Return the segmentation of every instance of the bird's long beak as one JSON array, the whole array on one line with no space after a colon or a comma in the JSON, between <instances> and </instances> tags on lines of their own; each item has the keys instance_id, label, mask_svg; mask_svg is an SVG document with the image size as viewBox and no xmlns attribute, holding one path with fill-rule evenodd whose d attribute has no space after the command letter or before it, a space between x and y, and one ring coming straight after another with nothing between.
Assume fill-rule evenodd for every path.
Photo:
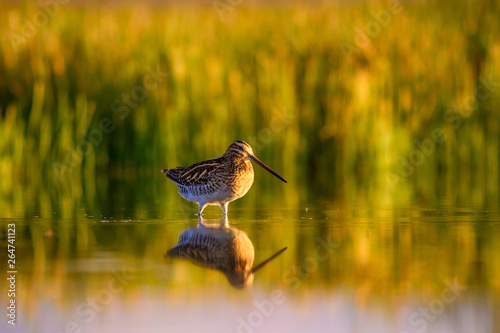
<instances>
[{"instance_id":1,"label":"bird's long beak","mask_svg":"<svg viewBox=\"0 0 500 333\"><path fill-rule=\"evenodd\" d=\"M282 181L286 183L288 182L282 177L265 164L256 157L253 155L248 155L248 158L252 160L258 164L272 174L278 178Z\"/></svg>"},{"instance_id":2,"label":"bird's long beak","mask_svg":"<svg viewBox=\"0 0 500 333\"><path fill-rule=\"evenodd\" d=\"M255 273L263 267L272 260L274 259L287 249L287 247L285 247L273 255L269 258L264 261L256 266L250 271L253 273Z\"/></svg>"}]
</instances>

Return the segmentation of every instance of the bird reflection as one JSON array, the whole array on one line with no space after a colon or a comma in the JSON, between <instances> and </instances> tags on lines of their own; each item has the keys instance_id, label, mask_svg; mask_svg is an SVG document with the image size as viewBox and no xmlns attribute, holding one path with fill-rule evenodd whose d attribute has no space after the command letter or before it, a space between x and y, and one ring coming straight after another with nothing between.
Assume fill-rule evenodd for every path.
<instances>
[{"instance_id":1,"label":"bird reflection","mask_svg":"<svg viewBox=\"0 0 500 333\"><path fill-rule=\"evenodd\" d=\"M206 224L204 219L199 218L199 223L197 227L191 228L183 231L179 237L177 245L167 252L167 257L190 259L202 266L219 270L225 275L231 285L236 288L244 288L252 285L255 273L265 265L288 248L285 247L258 265L252 268L254 260L254 246L246 233L236 228L229 226L226 215L218 224Z\"/></svg>"}]
</instances>

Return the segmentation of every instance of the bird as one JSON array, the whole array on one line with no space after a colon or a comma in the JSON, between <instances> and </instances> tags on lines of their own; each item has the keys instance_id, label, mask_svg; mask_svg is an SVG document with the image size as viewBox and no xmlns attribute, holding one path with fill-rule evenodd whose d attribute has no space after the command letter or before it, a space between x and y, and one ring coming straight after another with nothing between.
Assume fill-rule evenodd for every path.
<instances>
[{"instance_id":1,"label":"bird","mask_svg":"<svg viewBox=\"0 0 500 333\"><path fill-rule=\"evenodd\" d=\"M247 143L243 141L233 141L222 156L197 163L187 167L176 167L172 169L161 169L164 174L177 185L179 194L184 198L190 201L198 203L198 214L200 217L206 205L218 205L222 210L223 215L227 215L228 207L229 202L233 201L245 195L252 186L254 179L254 172L251 161L256 163L268 171L282 181L288 183L285 179L270 168L257 158L254 154L251 146Z\"/></svg>"},{"instance_id":2,"label":"bird","mask_svg":"<svg viewBox=\"0 0 500 333\"><path fill-rule=\"evenodd\" d=\"M197 227L187 229L180 234L177 244L166 253L165 257L172 258L176 258L189 259L204 267L215 269L222 272L233 287L240 289L252 285L255 273L287 249L287 247L283 248L261 263L252 268L254 260L255 253L253 244L245 232L239 229L229 226L227 219L227 215L224 215L219 224L206 224L204 220L199 217L199 222Z\"/></svg>"}]
</instances>

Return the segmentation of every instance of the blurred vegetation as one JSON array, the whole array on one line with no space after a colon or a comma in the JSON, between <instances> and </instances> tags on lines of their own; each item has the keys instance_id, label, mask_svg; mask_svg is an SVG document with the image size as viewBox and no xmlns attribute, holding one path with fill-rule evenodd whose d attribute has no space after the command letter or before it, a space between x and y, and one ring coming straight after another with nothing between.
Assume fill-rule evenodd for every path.
<instances>
[{"instance_id":1,"label":"blurred vegetation","mask_svg":"<svg viewBox=\"0 0 500 333\"><path fill-rule=\"evenodd\" d=\"M161 256L186 226L177 222L195 212L194 204L186 203L158 170L219 156L233 140L245 140L252 144L257 156L289 180L285 191L279 182L257 169L257 184L246 197L230 205L237 226L242 208L257 220L268 215L294 223L294 228L285 228L279 222L245 225L245 230L255 242L257 261L284 245L290 246L281 266L264 270L262 274L289 287L282 277L283 271L302 262L312 251L317 237L329 235L342 246L303 284L305 288L317 285L351 283L362 302L373 293L380 297L414 290L435 295L443 288L443 278L458 277L498 296L500 268L494 258L499 249L498 228L487 226L486 208L499 206L500 85L472 109L461 106L474 100L477 88L486 93L479 77L500 82L500 7L497 1L479 1L403 1L399 12L363 47L356 46L357 28L365 31L375 12L389 9L388 2L347 2L266 6L241 4L222 19L213 7L192 6L65 4L43 24L33 30L30 24L42 9L34 4L0 4L0 174L0 219L18 222L20 270L33 272L21 276L23 299L51 297L64 306L66 292L95 294L111 266L91 260L85 272L66 280L71 259L112 251L131 266L146 265L144 260ZM423 141L432 140L435 129L443 131L445 138L409 173L401 176L401 159L408 160ZM126 95L139 94L151 70L169 74L139 102L131 101L126 112ZM222 277L175 265L173 276L190 276L201 285ZM185 281L165 279L152 274L138 277L138 282L167 283L187 293ZM314 227L301 223L310 217L302 209L315 204L329 209L313 210ZM402 210L418 202L438 208L430 216L418 209ZM453 207L451 216L440 218L439 207ZM461 214L457 206L475 207ZM355 52L345 56L346 44ZM114 225L95 222L118 220ZM30 36L20 43L19 36Z\"/></svg>"},{"instance_id":2,"label":"blurred vegetation","mask_svg":"<svg viewBox=\"0 0 500 333\"><path fill-rule=\"evenodd\" d=\"M61 4L56 13L40 23L36 19L45 9L30 3L15 5L3 4L0 13L0 131L3 135L0 145L1 197L12 202L18 190L25 187L45 189L71 200L81 201L86 189L110 189L113 180L157 180L152 185L164 187L158 170L217 156L235 139L247 140L256 147L257 155L285 176L294 186L310 188L321 194L368 184L392 198L405 189L417 196L433 195L435 183L442 190L438 195L458 192L462 202L498 202L499 128L500 87L473 109L459 107L474 96L482 77L500 81L500 8L495 1L463 2L414 1L401 3L399 12L391 14L390 22L365 44L355 44L357 29L365 31L374 19L373 13L392 8L387 2L239 6L222 18L213 7L135 5ZM408 161L418 142L432 138L434 129L444 130L445 140L407 177L398 172L402 158ZM137 103L131 100L127 111L123 95L139 96L149 70L169 73ZM101 132L102 120L112 129L110 133ZM347 57L344 51L347 44L356 50ZM446 115L446 111L455 109L459 112ZM92 140L92 131L101 131Z\"/></svg>"}]
</instances>

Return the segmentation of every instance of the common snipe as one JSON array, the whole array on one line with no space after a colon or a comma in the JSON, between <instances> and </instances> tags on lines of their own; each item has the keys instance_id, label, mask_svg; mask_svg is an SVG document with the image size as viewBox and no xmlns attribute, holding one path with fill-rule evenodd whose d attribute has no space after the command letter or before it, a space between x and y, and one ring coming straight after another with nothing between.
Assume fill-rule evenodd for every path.
<instances>
[{"instance_id":1,"label":"common snipe","mask_svg":"<svg viewBox=\"0 0 500 333\"><path fill-rule=\"evenodd\" d=\"M215 269L221 271L226 277L231 285L237 288L243 288L252 285L255 273L287 249L286 247L277 252L256 266L252 267L254 260L254 248L253 244L245 232L228 225L227 216L226 214L219 224L205 224L200 216L198 227L188 229L182 232L179 237L177 245L167 252L167 257L190 259L202 266Z\"/></svg>"},{"instance_id":2,"label":"common snipe","mask_svg":"<svg viewBox=\"0 0 500 333\"><path fill-rule=\"evenodd\" d=\"M177 167L173 169L162 169L161 171L178 186L178 191L181 196L186 199L193 202L197 202L199 206L198 214L201 215L204 208L208 205L219 205L223 211L223 215L227 215L228 203L245 195L252 185L254 180L254 173L251 161L255 162L284 182L287 181L254 156L251 146L247 143L243 141L235 141L228 148L224 154L220 157L200 162L187 167Z\"/></svg>"}]
</instances>

